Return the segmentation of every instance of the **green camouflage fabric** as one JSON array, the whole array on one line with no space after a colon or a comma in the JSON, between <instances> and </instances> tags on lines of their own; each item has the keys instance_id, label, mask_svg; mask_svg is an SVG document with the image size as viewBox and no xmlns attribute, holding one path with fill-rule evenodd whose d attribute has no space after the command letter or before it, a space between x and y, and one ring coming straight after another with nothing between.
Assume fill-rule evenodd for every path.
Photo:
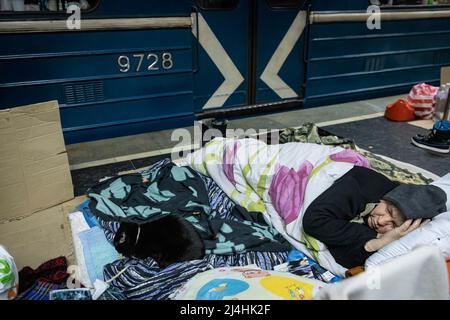
<instances>
[{"instance_id":1,"label":"green camouflage fabric","mask_svg":"<svg viewBox=\"0 0 450 320\"><path fill-rule=\"evenodd\" d=\"M289 128L283 129L280 133L280 143L298 142L309 143L313 143L332 146L340 146L340 147L353 149L368 159L372 169L386 176L392 180L400 183L409 184L423 185L431 183L433 180L426 177L420 173L413 173L408 170L399 167L367 150L363 150L356 146L353 140L347 138L343 138L330 134L313 123L306 123L298 128Z\"/></svg>"}]
</instances>

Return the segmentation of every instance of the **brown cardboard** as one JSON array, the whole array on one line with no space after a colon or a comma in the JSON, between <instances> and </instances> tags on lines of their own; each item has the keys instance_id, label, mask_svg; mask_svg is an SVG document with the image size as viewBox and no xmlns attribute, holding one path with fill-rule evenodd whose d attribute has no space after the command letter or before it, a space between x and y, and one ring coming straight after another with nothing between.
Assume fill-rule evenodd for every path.
<instances>
[{"instance_id":1,"label":"brown cardboard","mask_svg":"<svg viewBox=\"0 0 450 320\"><path fill-rule=\"evenodd\" d=\"M72 239L68 217L69 213L74 211L75 207L87 198L83 196L56 206L40 211L20 220L6 222L0 225L0 244L4 246L13 257L19 270L26 266L37 267L44 262L60 256L64 256L68 258L68 263L71 264L74 262Z\"/></svg>"},{"instance_id":2,"label":"brown cardboard","mask_svg":"<svg viewBox=\"0 0 450 320\"><path fill-rule=\"evenodd\" d=\"M429 130L433 128L434 122L434 120L430 119L426 120L416 120L408 122L408 124L412 125L425 129Z\"/></svg>"},{"instance_id":3,"label":"brown cardboard","mask_svg":"<svg viewBox=\"0 0 450 320\"><path fill-rule=\"evenodd\" d=\"M58 101L47 102L0 111L0 222L28 216L33 213L53 206L73 198L73 189L68 160L61 128Z\"/></svg>"},{"instance_id":4,"label":"brown cardboard","mask_svg":"<svg viewBox=\"0 0 450 320\"><path fill-rule=\"evenodd\" d=\"M442 67L441 70L441 85L443 84L450 83L450 67Z\"/></svg>"}]
</instances>

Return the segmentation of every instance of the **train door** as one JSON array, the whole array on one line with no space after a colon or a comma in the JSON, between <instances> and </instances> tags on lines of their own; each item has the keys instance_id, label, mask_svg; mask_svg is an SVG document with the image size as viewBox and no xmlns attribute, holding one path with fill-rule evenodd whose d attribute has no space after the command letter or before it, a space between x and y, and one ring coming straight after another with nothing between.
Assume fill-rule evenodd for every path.
<instances>
[{"instance_id":1,"label":"train door","mask_svg":"<svg viewBox=\"0 0 450 320\"><path fill-rule=\"evenodd\" d=\"M212 109L247 104L248 78L249 21L249 1L229 0L224 1L204 0L197 0L196 5L197 10L193 14L193 21L192 31L197 41L193 48L194 52L194 110L198 113Z\"/></svg>"},{"instance_id":2,"label":"train door","mask_svg":"<svg viewBox=\"0 0 450 320\"><path fill-rule=\"evenodd\" d=\"M277 102L303 96L302 87L305 78L304 57L304 45L306 20L305 1L297 0L251 0L247 1L231 0L197 0L194 7L192 31L197 41L194 47L194 111L198 113L247 105L256 105L268 102Z\"/></svg>"},{"instance_id":3,"label":"train door","mask_svg":"<svg viewBox=\"0 0 450 320\"><path fill-rule=\"evenodd\" d=\"M307 14L304 7L304 1L294 0L265 0L257 1L256 16L256 34L254 34L255 50L253 63L255 63L255 92L251 96L250 104L255 104L303 97L303 85L305 77L304 54L306 18Z\"/></svg>"}]
</instances>

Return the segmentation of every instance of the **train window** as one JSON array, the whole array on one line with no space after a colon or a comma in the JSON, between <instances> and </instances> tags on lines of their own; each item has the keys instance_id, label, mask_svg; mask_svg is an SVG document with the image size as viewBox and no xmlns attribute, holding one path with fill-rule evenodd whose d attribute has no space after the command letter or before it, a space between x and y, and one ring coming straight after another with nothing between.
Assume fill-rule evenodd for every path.
<instances>
[{"instance_id":1,"label":"train window","mask_svg":"<svg viewBox=\"0 0 450 320\"><path fill-rule=\"evenodd\" d=\"M444 5L448 5L450 4L450 0L370 0L370 4L374 5L383 6L425 6Z\"/></svg>"},{"instance_id":2,"label":"train window","mask_svg":"<svg viewBox=\"0 0 450 320\"><path fill-rule=\"evenodd\" d=\"M0 11L4 13L17 13L21 12L24 13L37 13L41 12L48 13L66 12L66 10L69 6L74 4L80 7L82 11L89 11L95 8L98 4L100 0L0 0Z\"/></svg>"},{"instance_id":3,"label":"train window","mask_svg":"<svg viewBox=\"0 0 450 320\"><path fill-rule=\"evenodd\" d=\"M238 4L240 0L196 0L197 4L201 9L208 10L227 9L231 9L235 8Z\"/></svg>"},{"instance_id":4,"label":"train window","mask_svg":"<svg viewBox=\"0 0 450 320\"><path fill-rule=\"evenodd\" d=\"M268 3L271 8L295 8L301 6L299 5L305 1L297 0L267 0Z\"/></svg>"}]
</instances>

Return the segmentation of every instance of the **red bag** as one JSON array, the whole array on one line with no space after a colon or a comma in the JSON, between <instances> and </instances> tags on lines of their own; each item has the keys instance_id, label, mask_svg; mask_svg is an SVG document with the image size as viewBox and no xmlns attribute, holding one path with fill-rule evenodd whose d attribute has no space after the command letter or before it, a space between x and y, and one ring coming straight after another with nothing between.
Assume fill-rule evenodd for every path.
<instances>
[{"instance_id":1,"label":"red bag","mask_svg":"<svg viewBox=\"0 0 450 320\"><path fill-rule=\"evenodd\" d=\"M415 112L414 108L410 105L406 99L400 99L398 100L392 104L388 105L385 111L385 117L390 120L395 121L411 121L415 119Z\"/></svg>"},{"instance_id":2,"label":"red bag","mask_svg":"<svg viewBox=\"0 0 450 320\"><path fill-rule=\"evenodd\" d=\"M420 83L412 88L407 98L407 100L412 107L414 108L416 117L420 119L432 119L434 110L435 97L439 89L438 87L435 87L425 83Z\"/></svg>"}]
</instances>

